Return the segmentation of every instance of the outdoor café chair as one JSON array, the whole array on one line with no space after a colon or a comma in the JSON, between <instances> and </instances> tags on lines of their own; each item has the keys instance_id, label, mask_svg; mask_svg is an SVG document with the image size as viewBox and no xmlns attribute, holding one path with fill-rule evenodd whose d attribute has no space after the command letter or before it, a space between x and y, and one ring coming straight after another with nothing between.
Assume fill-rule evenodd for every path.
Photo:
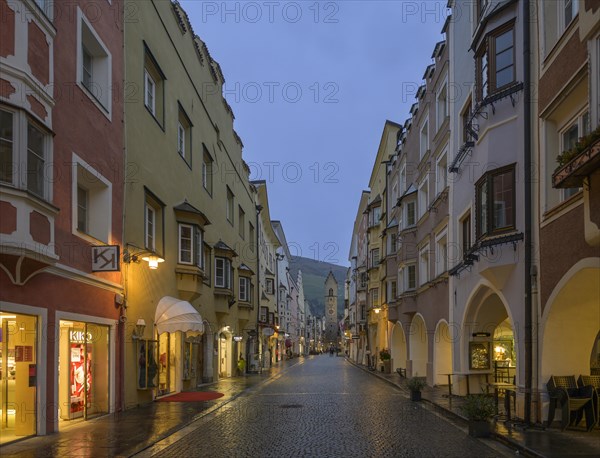
<instances>
[{"instance_id":1,"label":"outdoor caf\u00e9 chair","mask_svg":"<svg viewBox=\"0 0 600 458\"><path fill-rule=\"evenodd\" d=\"M580 411L583 410L585 414L587 430L591 431L595 423L593 400L593 392L594 390L592 386L578 387L576 382L575 375L569 376L551 376L547 384L547 387L550 398L550 408L548 418L548 426L551 426L554 419L555 409L560 406L562 411L561 420L561 429L564 431L568 426L577 424Z\"/></svg>"}]
</instances>

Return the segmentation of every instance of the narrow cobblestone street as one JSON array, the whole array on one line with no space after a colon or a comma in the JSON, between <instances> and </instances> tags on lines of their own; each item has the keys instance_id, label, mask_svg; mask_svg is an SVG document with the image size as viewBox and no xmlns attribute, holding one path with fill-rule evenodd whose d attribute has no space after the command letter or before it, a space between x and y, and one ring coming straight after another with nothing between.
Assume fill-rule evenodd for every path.
<instances>
[{"instance_id":1,"label":"narrow cobblestone street","mask_svg":"<svg viewBox=\"0 0 600 458\"><path fill-rule=\"evenodd\" d=\"M228 457L261 456L310 456L317 457L348 456L479 457L508 456L509 452L492 441L479 441L471 438L459 428L428 410L421 404L411 402L398 390L339 358L323 355L303 361L265 383L252 389L217 411L204 417L175 435L138 455L169 457L194 456Z\"/></svg>"}]
</instances>

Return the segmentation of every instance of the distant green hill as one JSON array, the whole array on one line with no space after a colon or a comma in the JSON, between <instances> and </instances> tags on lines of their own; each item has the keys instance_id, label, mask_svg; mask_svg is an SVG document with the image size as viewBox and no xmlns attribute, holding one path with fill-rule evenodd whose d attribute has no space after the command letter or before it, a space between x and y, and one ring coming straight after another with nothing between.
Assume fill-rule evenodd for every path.
<instances>
[{"instance_id":1,"label":"distant green hill","mask_svg":"<svg viewBox=\"0 0 600 458\"><path fill-rule=\"evenodd\" d=\"M347 268L342 266L314 260L309 258L299 257L293 257L290 263L290 270L294 278L297 278L298 269L302 271L303 284L306 301L308 301L313 314L319 316L323 316L325 307L324 301L325 291L324 284L330 269L338 282L338 315L342 318L344 310L344 285Z\"/></svg>"}]
</instances>

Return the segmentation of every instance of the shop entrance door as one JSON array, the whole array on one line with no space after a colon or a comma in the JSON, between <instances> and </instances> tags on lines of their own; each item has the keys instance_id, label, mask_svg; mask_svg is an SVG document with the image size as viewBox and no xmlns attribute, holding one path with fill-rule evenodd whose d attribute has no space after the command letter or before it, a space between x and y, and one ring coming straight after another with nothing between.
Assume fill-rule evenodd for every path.
<instances>
[{"instance_id":1,"label":"shop entrance door","mask_svg":"<svg viewBox=\"0 0 600 458\"><path fill-rule=\"evenodd\" d=\"M177 354L176 350L177 338L176 334L173 334L165 332L159 336L159 385L158 396L162 396L174 392L176 389L176 362Z\"/></svg>"},{"instance_id":2,"label":"shop entrance door","mask_svg":"<svg viewBox=\"0 0 600 458\"><path fill-rule=\"evenodd\" d=\"M36 434L37 412L36 413L37 359L36 349L37 341L37 318L33 316L0 312L0 444Z\"/></svg>"},{"instance_id":3,"label":"shop entrance door","mask_svg":"<svg viewBox=\"0 0 600 458\"><path fill-rule=\"evenodd\" d=\"M230 345L230 341L224 333L221 333L219 339L219 376L224 378L227 377L231 377L230 360L229 361L230 356L229 351Z\"/></svg>"},{"instance_id":4,"label":"shop entrance door","mask_svg":"<svg viewBox=\"0 0 600 458\"><path fill-rule=\"evenodd\" d=\"M76 322L61 320L60 325L59 360L59 427L67 422L75 420L86 420L109 412L109 327L92 323Z\"/></svg>"}]
</instances>

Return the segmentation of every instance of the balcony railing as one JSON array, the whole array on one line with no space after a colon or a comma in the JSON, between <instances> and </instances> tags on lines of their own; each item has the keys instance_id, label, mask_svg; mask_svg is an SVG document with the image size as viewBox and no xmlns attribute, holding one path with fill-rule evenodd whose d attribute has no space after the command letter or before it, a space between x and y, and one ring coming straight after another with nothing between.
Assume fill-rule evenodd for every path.
<instances>
[{"instance_id":1,"label":"balcony railing","mask_svg":"<svg viewBox=\"0 0 600 458\"><path fill-rule=\"evenodd\" d=\"M560 168L552 175L553 187L558 188L569 188L582 187L584 178L590 175L600 167L600 136L589 146Z\"/></svg>"}]
</instances>

